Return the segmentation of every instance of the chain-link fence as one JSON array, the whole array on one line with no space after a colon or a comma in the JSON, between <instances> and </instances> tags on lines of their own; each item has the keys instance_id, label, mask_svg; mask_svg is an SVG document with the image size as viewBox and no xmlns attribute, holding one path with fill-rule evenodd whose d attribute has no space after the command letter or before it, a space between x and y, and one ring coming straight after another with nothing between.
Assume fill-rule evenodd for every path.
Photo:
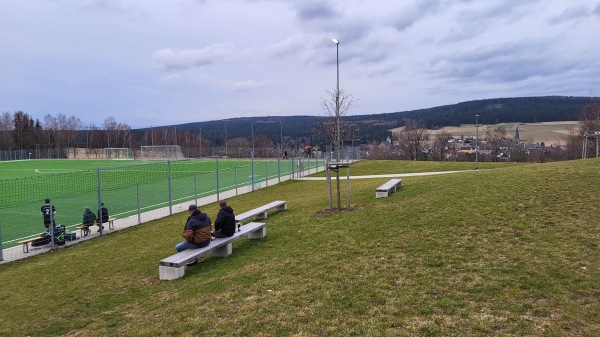
<instances>
[{"instance_id":1,"label":"chain-link fence","mask_svg":"<svg viewBox=\"0 0 600 337\"><path fill-rule=\"evenodd\" d=\"M85 205L95 212L103 201L109 212L109 217L135 225L185 210L190 202L206 204L207 197L214 201L234 196L276 184L282 181L324 170L324 160L299 158L264 160L252 160L244 164L234 160L225 160L216 158L209 160L194 160L168 161L67 173L47 175L32 178L5 180L0 180L0 248L8 248L18 245L18 241L38 236L45 229L41 212L44 200L48 198L56 209L54 217L56 224L65 226L67 231L76 231L76 227L81 224Z\"/></svg>"}]
</instances>

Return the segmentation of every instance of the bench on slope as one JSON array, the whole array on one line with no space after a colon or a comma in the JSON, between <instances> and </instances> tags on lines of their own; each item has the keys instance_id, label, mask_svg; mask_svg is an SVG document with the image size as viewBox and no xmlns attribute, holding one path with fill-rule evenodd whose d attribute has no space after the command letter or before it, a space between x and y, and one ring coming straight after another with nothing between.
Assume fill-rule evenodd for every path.
<instances>
[{"instance_id":1,"label":"bench on slope","mask_svg":"<svg viewBox=\"0 0 600 337\"><path fill-rule=\"evenodd\" d=\"M259 220L267 218L268 211L273 210L279 211L287 209L287 202L279 200L280 201L274 201L270 203L248 211L234 216L239 229L244 222L249 219L255 220Z\"/></svg>"},{"instance_id":2,"label":"bench on slope","mask_svg":"<svg viewBox=\"0 0 600 337\"><path fill-rule=\"evenodd\" d=\"M376 198L388 197L389 193L394 192L396 192L397 188L401 188L402 186L402 179L392 179L380 186L376 189Z\"/></svg>"},{"instance_id":3,"label":"bench on slope","mask_svg":"<svg viewBox=\"0 0 600 337\"><path fill-rule=\"evenodd\" d=\"M232 242L246 235L250 239L261 239L265 237L266 233L266 223L252 222L242 226L233 236L224 238L216 238L206 247L194 249L188 249L173 255L164 259L159 262L159 276L160 280L173 280L184 276L186 265L197 260L198 257L211 253L212 256L221 257L225 257L232 254Z\"/></svg>"}]
</instances>

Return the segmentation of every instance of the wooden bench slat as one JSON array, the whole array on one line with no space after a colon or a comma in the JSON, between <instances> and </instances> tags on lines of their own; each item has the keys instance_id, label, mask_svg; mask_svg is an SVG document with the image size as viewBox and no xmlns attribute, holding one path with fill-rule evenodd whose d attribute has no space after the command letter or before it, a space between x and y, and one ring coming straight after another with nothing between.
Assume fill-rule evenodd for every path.
<instances>
[{"instance_id":1,"label":"wooden bench slat","mask_svg":"<svg viewBox=\"0 0 600 337\"><path fill-rule=\"evenodd\" d=\"M45 237L41 236L37 236L39 237L34 237L32 238L19 241L18 240L18 244L22 244L23 246L23 251L24 253L28 253L28 251L29 243L35 241L39 239L43 239Z\"/></svg>"}]
</instances>

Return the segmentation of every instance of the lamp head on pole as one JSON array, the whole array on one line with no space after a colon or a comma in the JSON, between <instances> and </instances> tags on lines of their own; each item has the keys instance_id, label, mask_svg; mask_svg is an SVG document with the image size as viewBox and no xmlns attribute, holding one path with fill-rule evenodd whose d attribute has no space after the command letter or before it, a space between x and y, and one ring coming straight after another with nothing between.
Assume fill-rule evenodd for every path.
<instances>
[{"instance_id":1,"label":"lamp head on pole","mask_svg":"<svg viewBox=\"0 0 600 337\"><path fill-rule=\"evenodd\" d=\"M336 43L334 44L338 44L341 42L339 40L334 38L333 40L332 38L332 42Z\"/></svg>"}]
</instances>

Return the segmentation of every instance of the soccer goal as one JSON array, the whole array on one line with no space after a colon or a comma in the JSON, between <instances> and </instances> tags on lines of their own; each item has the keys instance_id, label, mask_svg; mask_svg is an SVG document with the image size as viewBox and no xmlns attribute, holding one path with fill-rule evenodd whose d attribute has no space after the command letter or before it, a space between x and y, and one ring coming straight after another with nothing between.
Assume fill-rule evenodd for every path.
<instances>
[{"instance_id":1,"label":"soccer goal","mask_svg":"<svg viewBox=\"0 0 600 337\"><path fill-rule=\"evenodd\" d=\"M141 146L141 153L140 155L142 160L179 160L184 159L180 146L176 145L162 145L160 146Z\"/></svg>"},{"instance_id":2,"label":"soccer goal","mask_svg":"<svg viewBox=\"0 0 600 337\"><path fill-rule=\"evenodd\" d=\"M133 151L129 148L105 148L104 151L105 155L105 159L134 159Z\"/></svg>"}]
</instances>

